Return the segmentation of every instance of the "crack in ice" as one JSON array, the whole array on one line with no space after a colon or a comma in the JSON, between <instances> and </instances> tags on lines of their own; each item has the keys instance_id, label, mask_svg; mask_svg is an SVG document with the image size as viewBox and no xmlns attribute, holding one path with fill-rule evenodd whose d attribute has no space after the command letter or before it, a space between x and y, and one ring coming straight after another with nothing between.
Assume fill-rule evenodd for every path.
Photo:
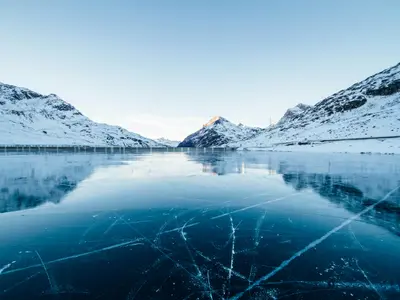
<instances>
[{"instance_id":1,"label":"crack in ice","mask_svg":"<svg viewBox=\"0 0 400 300\"><path fill-rule=\"evenodd\" d=\"M260 230L266 216L266 210L264 213L257 222L255 229L255 239L254 244L256 248L259 245L260 241Z\"/></svg>"},{"instance_id":2,"label":"crack in ice","mask_svg":"<svg viewBox=\"0 0 400 300\"><path fill-rule=\"evenodd\" d=\"M245 276L230 268L225 266L221 263L219 262L215 262L209 257L205 255L201 252L195 249L196 253L209 262L213 262L216 265L220 267L224 270L229 273L229 272L237 277L242 279L246 281L248 281L248 280Z\"/></svg>"},{"instance_id":3,"label":"crack in ice","mask_svg":"<svg viewBox=\"0 0 400 300\"><path fill-rule=\"evenodd\" d=\"M103 235L109 234L108 233L120 220L120 218L118 218L104 231Z\"/></svg>"},{"instance_id":4,"label":"crack in ice","mask_svg":"<svg viewBox=\"0 0 400 300\"><path fill-rule=\"evenodd\" d=\"M262 284L267 286L274 285L287 285L285 284L291 285L295 284L296 285L301 285L317 287L332 287L342 289L347 289L351 288L360 289L366 289L371 290L371 286L366 286L364 282L359 281L353 282L349 282L341 281L343 282L321 281L304 281L301 280L297 281L287 281L267 282ZM400 293L400 285L396 284L387 284L377 283L373 284L377 290L381 291L392 292Z\"/></svg>"},{"instance_id":5,"label":"crack in ice","mask_svg":"<svg viewBox=\"0 0 400 300\"><path fill-rule=\"evenodd\" d=\"M193 220L194 218L194 217L189 220L182 226L180 231L181 235L185 242L187 241L186 234L184 231L184 230L189 222Z\"/></svg>"},{"instance_id":6,"label":"crack in ice","mask_svg":"<svg viewBox=\"0 0 400 300\"><path fill-rule=\"evenodd\" d=\"M14 261L10 263L3 266L0 270L0 274L4 274L2 273L7 269L13 265L11 264L13 264L17 261Z\"/></svg>"},{"instance_id":7,"label":"crack in ice","mask_svg":"<svg viewBox=\"0 0 400 300\"><path fill-rule=\"evenodd\" d=\"M386 299L383 296L375 286L370 280L366 273L359 265L357 260L356 259L356 264L358 268L362 274L368 282L369 284L369 288L370 288L375 291L377 295L378 295L380 299Z\"/></svg>"},{"instance_id":8,"label":"crack in ice","mask_svg":"<svg viewBox=\"0 0 400 300\"><path fill-rule=\"evenodd\" d=\"M133 230L143 237L144 241L145 240L151 245L158 251L171 261L173 262L176 267L180 268L185 271L185 272L196 280L206 289L207 289L207 287L206 283L202 280L201 281L202 277L200 270L198 269L199 274L200 272L201 277L195 275L190 272L179 263L172 258L167 254L164 252L151 241L133 227L129 224L128 224L124 218L120 219L126 224Z\"/></svg>"},{"instance_id":9,"label":"crack in ice","mask_svg":"<svg viewBox=\"0 0 400 300\"><path fill-rule=\"evenodd\" d=\"M236 300L242 297L244 293L249 291L259 285L263 282L267 280L286 267L294 260L310 250L320 244L332 235L344 227L348 225L361 216L375 208L376 206L385 201L394 193L400 188L400 185L385 195L382 199L369 206L362 211L349 218L336 227L329 231L321 237L315 240L286 260L281 263L278 267L269 273L265 275L256 281L243 291L228 299Z\"/></svg>"},{"instance_id":10,"label":"crack in ice","mask_svg":"<svg viewBox=\"0 0 400 300\"><path fill-rule=\"evenodd\" d=\"M136 291L132 290L129 293L126 298L126 300L133 300L135 299L137 295L145 284L148 282L146 281L144 281Z\"/></svg>"},{"instance_id":11,"label":"crack in ice","mask_svg":"<svg viewBox=\"0 0 400 300\"><path fill-rule=\"evenodd\" d=\"M165 229L169 222L167 220L160 228L154 240L154 243L157 244L158 244L159 240L163 230ZM129 225L126 221L124 222L128 225Z\"/></svg>"},{"instance_id":12,"label":"crack in ice","mask_svg":"<svg viewBox=\"0 0 400 300\"><path fill-rule=\"evenodd\" d=\"M23 280L17 283L3 291L3 293L6 293L15 288L21 285L26 282L42 273L42 271L40 271L32 275L27 277Z\"/></svg>"},{"instance_id":13,"label":"crack in ice","mask_svg":"<svg viewBox=\"0 0 400 300\"><path fill-rule=\"evenodd\" d=\"M248 281L251 282L254 280L257 270L256 264L255 266L254 263L251 267L249 275Z\"/></svg>"},{"instance_id":14,"label":"crack in ice","mask_svg":"<svg viewBox=\"0 0 400 300\"><path fill-rule=\"evenodd\" d=\"M184 231L185 228L187 224L188 223L194 219L194 217L188 221L183 225L181 230L180 233L183 240L188 253L197 272L197 277L198 277L202 279L203 277L203 276L188 246L187 241L186 235Z\"/></svg>"},{"instance_id":15,"label":"crack in ice","mask_svg":"<svg viewBox=\"0 0 400 300\"><path fill-rule=\"evenodd\" d=\"M83 243L86 236L89 232L90 231L95 227L98 225L98 219L97 217L101 215L102 214L104 213L102 212L101 212L97 215L96 215L96 219L91 225L87 227L85 231L83 233L79 242L79 245Z\"/></svg>"},{"instance_id":16,"label":"crack in ice","mask_svg":"<svg viewBox=\"0 0 400 300\"><path fill-rule=\"evenodd\" d=\"M213 300L213 294L212 296L213 291L211 287L210 281L209 270L207 270L208 288L209 286L209 296L211 300Z\"/></svg>"},{"instance_id":17,"label":"crack in ice","mask_svg":"<svg viewBox=\"0 0 400 300\"><path fill-rule=\"evenodd\" d=\"M182 227L177 227L179 228L176 228L160 232L160 235L167 233L175 232L178 231L178 232L182 230ZM196 222L185 226L185 228L193 227L199 225L200 223L198 222Z\"/></svg>"},{"instance_id":18,"label":"crack in ice","mask_svg":"<svg viewBox=\"0 0 400 300\"><path fill-rule=\"evenodd\" d=\"M233 224L233 220L231 215L229 215L230 218L231 228L232 244L231 255L230 270L228 274L228 280L232 279L231 278L233 267L234 262L235 248L235 243L236 239L235 232L236 230Z\"/></svg>"},{"instance_id":19,"label":"crack in ice","mask_svg":"<svg viewBox=\"0 0 400 300\"><path fill-rule=\"evenodd\" d=\"M364 247L360 242L356 236L354 232L351 227L351 225L348 226L350 227L348 227L351 234L355 242L356 241L360 247L363 251L367 251Z\"/></svg>"},{"instance_id":20,"label":"crack in ice","mask_svg":"<svg viewBox=\"0 0 400 300\"><path fill-rule=\"evenodd\" d=\"M65 261L82 257L88 256L110 250L127 246L143 245L143 243L136 243L136 242L141 239L135 239L137 240L133 240L126 242L117 244L109 246L99 249L83 253L73 255L61 258L46 262L46 265L57 263ZM0 272L0 276L13 273L30 269L34 268L43 267L42 263L38 264L37 264L26 267L15 269L1 273Z\"/></svg>"},{"instance_id":21,"label":"crack in ice","mask_svg":"<svg viewBox=\"0 0 400 300\"><path fill-rule=\"evenodd\" d=\"M52 292L53 290L53 286L48 272L47 268L42 259L38 251L36 249L35 251L42 265L46 275L47 275L47 280L48 278L49 284L50 285Z\"/></svg>"},{"instance_id":22,"label":"crack in ice","mask_svg":"<svg viewBox=\"0 0 400 300\"><path fill-rule=\"evenodd\" d=\"M217 216L212 217L211 219L216 219L233 214L244 211L267 204L276 202L281 201L288 198L299 194L297 191L296 193L295 193L278 198L271 200L266 201L252 205L227 213L222 214Z\"/></svg>"}]
</instances>

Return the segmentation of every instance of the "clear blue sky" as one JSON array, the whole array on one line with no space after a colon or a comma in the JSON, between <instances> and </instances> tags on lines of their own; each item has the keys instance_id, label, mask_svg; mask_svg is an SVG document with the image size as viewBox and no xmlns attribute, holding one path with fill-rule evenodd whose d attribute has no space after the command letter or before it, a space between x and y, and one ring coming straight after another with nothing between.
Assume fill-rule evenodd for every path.
<instances>
[{"instance_id":1,"label":"clear blue sky","mask_svg":"<svg viewBox=\"0 0 400 300\"><path fill-rule=\"evenodd\" d=\"M173 139L181 139L198 128L214 115L222 115L233 122L265 127L269 124L269 117L276 121L282 116L286 109L300 102L313 104L335 92L400 61L400 0L394 0L281 0L242 1L228 0L142 0L138 1L64 0L0 0L0 81L29 88L44 93L55 93L75 106L93 120L122 126L146 136L154 138L162 136Z\"/></svg>"}]
</instances>

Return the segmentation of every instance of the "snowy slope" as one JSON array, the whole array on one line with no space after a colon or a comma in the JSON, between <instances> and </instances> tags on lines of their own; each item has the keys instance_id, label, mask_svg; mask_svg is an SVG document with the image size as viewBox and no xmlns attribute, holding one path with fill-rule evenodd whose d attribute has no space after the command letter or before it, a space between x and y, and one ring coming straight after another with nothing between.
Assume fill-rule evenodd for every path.
<instances>
[{"instance_id":1,"label":"snowy slope","mask_svg":"<svg viewBox=\"0 0 400 300\"><path fill-rule=\"evenodd\" d=\"M181 141L175 141L164 138L159 138L154 140L157 141L159 143L169 147L177 147L180 142Z\"/></svg>"},{"instance_id":2,"label":"snowy slope","mask_svg":"<svg viewBox=\"0 0 400 300\"><path fill-rule=\"evenodd\" d=\"M47 95L42 95L27 89L0 83L0 144L40 144L63 145L97 145L146 147L162 147L164 146L152 140L126 130L120 127L97 123L92 121L81 113L74 107L53 94Z\"/></svg>"},{"instance_id":3,"label":"snowy slope","mask_svg":"<svg viewBox=\"0 0 400 300\"><path fill-rule=\"evenodd\" d=\"M344 90L338 92L311 107L307 107L301 111L295 108L294 113L285 116L275 125L268 128L256 137L242 143L242 147L266 147L276 143L294 141L345 138L385 136L391 136L400 135L400 64L372 76ZM240 143L230 143L230 146L240 146Z\"/></svg>"},{"instance_id":4,"label":"snowy slope","mask_svg":"<svg viewBox=\"0 0 400 300\"><path fill-rule=\"evenodd\" d=\"M307 152L330 153L341 153L376 154L400 154L400 138L394 138L390 139L385 139L356 140L344 141L340 141L316 143L303 145L291 144L289 145L281 144L268 147L258 148L245 148L249 150L273 151L296 152Z\"/></svg>"},{"instance_id":5,"label":"snowy slope","mask_svg":"<svg viewBox=\"0 0 400 300\"><path fill-rule=\"evenodd\" d=\"M201 147L220 146L228 143L242 140L247 139L262 131L262 129L258 128L248 127L241 124L237 125L234 124L222 117L217 116L213 118L207 123L199 130L185 138L177 147Z\"/></svg>"}]
</instances>

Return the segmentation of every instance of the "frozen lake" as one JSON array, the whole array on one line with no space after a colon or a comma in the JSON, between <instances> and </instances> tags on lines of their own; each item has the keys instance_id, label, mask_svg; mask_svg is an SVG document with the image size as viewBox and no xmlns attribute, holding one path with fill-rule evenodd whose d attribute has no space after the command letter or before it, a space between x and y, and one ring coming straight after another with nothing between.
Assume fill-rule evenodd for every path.
<instances>
[{"instance_id":1,"label":"frozen lake","mask_svg":"<svg viewBox=\"0 0 400 300\"><path fill-rule=\"evenodd\" d=\"M0 154L0 299L128 299L325 299L400 299L400 160L398 156L373 156L361 155L230 152L193 151L181 153L90 154Z\"/></svg>"}]
</instances>

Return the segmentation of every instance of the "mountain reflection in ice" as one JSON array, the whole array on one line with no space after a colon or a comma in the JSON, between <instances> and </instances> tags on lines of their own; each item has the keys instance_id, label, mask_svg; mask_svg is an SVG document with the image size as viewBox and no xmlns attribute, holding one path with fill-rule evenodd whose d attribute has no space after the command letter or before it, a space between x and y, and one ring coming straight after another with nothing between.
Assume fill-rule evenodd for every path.
<instances>
[{"instance_id":1,"label":"mountain reflection in ice","mask_svg":"<svg viewBox=\"0 0 400 300\"><path fill-rule=\"evenodd\" d=\"M56 204L60 202L68 193L73 191L78 185L82 181L89 177L97 167L115 164L121 164L120 155L101 155L67 154L60 155L52 154L46 155L16 155L0 156L0 213L33 208L48 202ZM141 158L136 156L135 159Z\"/></svg>"},{"instance_id":2,"label":"mountain reflection in ice","mask_svg":"<svg viewBox=\"0 0 400 300\"><path fill-rule=\"evenodd\" d=\"M324 154L315 155L286 153L269 153L265 155L258 153L247 153L243 155L235 155L228 159L217 159L213 154L206 154L191 156L203 164L203 171L212 173L216 175L223 175L234 173L254 172L254 170L264 170L268 175L281 174L284 182L299 191L310 189L332 202L342 206L354 213L358 213L370 205L377 202L392 190L400 185L400 162L397 157L377 156L371 156ZM378 204L372 212L363 216L371 221L375 222L400 235L400 190L397 190L391 199Z\"/></svg>"},{"instance_id":3,"label":"mountain reflection in ice","mask_svg":"<svg viewBox=\"0 0 400 300\"><path fill-rule=\"evenodd\" d=\"M0 299L267 299L398 299L400 295L400 245L399 241L400 159L390 156L330 155L282 153L244 153L193 150L182 153L147 153L123 155L86 154L14 155L0 156L1 209L0 254Z\"/></svg>"}]
</instances>

